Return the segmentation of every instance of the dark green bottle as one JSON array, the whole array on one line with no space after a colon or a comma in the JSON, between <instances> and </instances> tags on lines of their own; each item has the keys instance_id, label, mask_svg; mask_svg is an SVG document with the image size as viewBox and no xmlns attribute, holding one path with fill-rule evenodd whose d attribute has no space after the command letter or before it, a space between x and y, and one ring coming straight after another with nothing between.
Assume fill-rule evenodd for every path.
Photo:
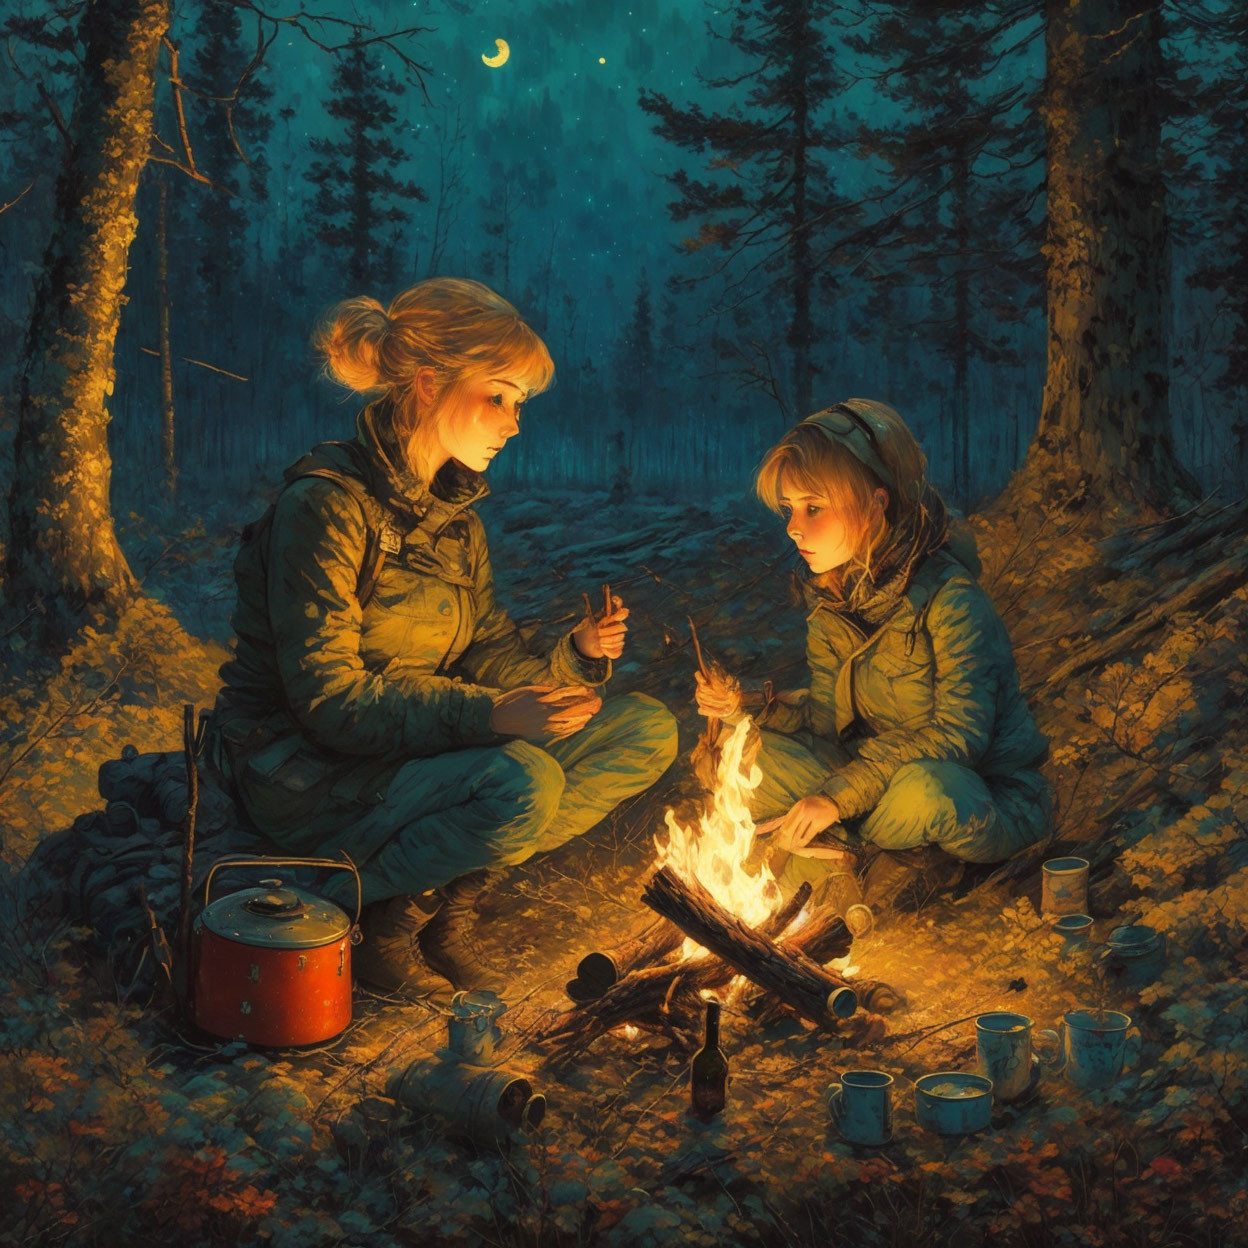
<instances>
[{"instance_id":1,"label":"dark green bottle","mask_svg":"<svg viewBox=\"0 0 1248 1248\"><path fill-rule=\"evenodd\" d=\"M691 1066L691 1107L694 1114L705 1121L714 1118L725 1107L728 1063L719 1046L719 1025L721 1006L718 1001L707 1001L706 1006L705 1041L703 1047L695 1054Z\"/></svg>"}]
</instances>

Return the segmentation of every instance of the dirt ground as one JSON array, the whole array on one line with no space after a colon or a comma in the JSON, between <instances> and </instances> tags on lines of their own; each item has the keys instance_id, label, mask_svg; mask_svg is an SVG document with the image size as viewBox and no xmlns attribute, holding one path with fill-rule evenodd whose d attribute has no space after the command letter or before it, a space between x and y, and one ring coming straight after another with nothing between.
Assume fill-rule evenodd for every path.
<instances>
[{"instance_id":1,"label":"dirt ground","mask_svg":"<svg viewBox=\"0 0 1248 1248\"><path fill-rule=\"evenodd\" d=\"M975 518L987 584L1012 631L1026 688L1052 744L1058 822L1051 842L969 891L931 900L916 913L883 915L851 951L861 976L888 981L906 994L882 1038L863 1050L793 1019L765 1028L735 1005L725 1009L722 1044L732 1067L727 1112L708 1126L687 1114L687 1055L660 1038L610 1033L570 1060L554 1062L539 1042L583 953L616 944L653 917L639 901L666 806L691 797L687 755L696 737L688 616L710 654L747 680L799 683L803 619L788 590L788 558L774 519L736 499L703 508L644 498L609 506L603 496L491 500L485 513L502 597L538 645L579 613L582 593L608 582L630 602L633 632L612 690L641 689L663 699L680 717L682 757L659 785L576 843L515 870L487 903L487 940L510 981L500 1060L548 1098L541 1128L503 1149L464 1142L439 1119L384 1095L391 1071L436 1061L446 1022L437 1012L356 993L356 1018L342 1038L312 1051L257 1051L179 1032L172 1010L124 996L87 932L71 927L30 932L14 908L12 881L37 841L99 806L94 769L130 741L147 750L179 747L182 704L210 705L228 632L231 507L169 539L135 521L126 541L152 595L117 630L88 633L60 665L13 670L0 702L10 742L0 760L8 877L0 1065L0 1243L164 1242L309 1244L768 1244L1243 1245L1248 1210L1241 1179L1248 1132L1248 875L1242 587L1174 611L1133 639L1130 630L1151 601L1176 601L1225 534L1184 546L1172 525L1127 529L1107 517L990 514ZM1106 1089L1083 1093L1054 1072L977 1136L939 1137L917 1127L912 1081L922 1073L971 1067L976 1013L1009 1008L1051 1027L1076 1005L1127 1010L1141 1033L1136 1064ZM1038 913L1040 859L1076 849L1093 859L1093 946L1070 957ZM842 1070L880 1068L896 1076L894 1141L878 1149L850 1146L831 1127L825 1097ZM1133 988L1105 973L1097 955L1110 929L1134 919L1168 933L1165 967L1153 983Z\"/></svg>"}]
</instances>

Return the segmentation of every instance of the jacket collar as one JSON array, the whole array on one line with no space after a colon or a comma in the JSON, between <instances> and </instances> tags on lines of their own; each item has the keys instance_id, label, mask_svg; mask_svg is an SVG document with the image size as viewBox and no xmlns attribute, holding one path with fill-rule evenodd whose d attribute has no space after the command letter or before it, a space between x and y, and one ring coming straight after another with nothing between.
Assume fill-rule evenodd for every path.
<instances>
[{"instance_id":1,"label":"jacket collar","mask_svg":"<svg viewBox=\"0 0 1248 1248\"><path fill-rule=\"evenodd\" d=\"M365 407L357 416L357 442L365 452L370 490L378 500L398 516L436 535L466 510L490 492L483 476L451 459L436 475L431 483L423 481L404 465L394 432L393 403L384 397Z\"/></svg>"}]
</instances>

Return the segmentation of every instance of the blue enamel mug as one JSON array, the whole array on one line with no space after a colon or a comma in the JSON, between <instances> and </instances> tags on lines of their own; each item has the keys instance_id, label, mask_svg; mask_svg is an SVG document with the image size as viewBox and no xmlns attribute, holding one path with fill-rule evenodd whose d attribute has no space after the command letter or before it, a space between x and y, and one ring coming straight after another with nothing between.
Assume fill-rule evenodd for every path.
<instances>
[{"instance_id":1,"label":"blue enamel mug","mask_svg":"<svg viewBox=\"0 0 1248 1248\"><path fill-rule=\"evenodd\" d=\"M1081 1089L1092 1090L1107 1087L1120 1077L1124 1070L1138 1063L1141 1037L1130 1016L1119 1011L1082 1008L1067 1012L1058 1028L1062 1047L1062 1066L1068 1079Z\"/></svg>"},{"instance_id":2,"label":"blue enamel mug","mask_svg":"<svg viewBox=\"0 0 1248 1248\"><path fill-rule=\"evenodd\" d=\"M894 1078L886 1072L874 1070L853 1070L842 1073L839 1086L832 1087L828 1097L829 1109L833 1120L843 1138L852 1143L867 1145L882 1145L892 1138L892 1112L891 1095Z\"/></svg>"}]
</instances>

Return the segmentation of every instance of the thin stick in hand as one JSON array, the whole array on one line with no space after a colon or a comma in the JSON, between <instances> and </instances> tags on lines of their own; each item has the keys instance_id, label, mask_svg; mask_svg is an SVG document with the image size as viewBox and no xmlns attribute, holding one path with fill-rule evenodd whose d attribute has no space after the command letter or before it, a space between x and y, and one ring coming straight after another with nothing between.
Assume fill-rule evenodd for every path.
<instances>
[{"instance_id":1,"label":"thin stick in hand","mask_svg":"<svg viewBox=\"0 0 1248 1248\"><path fill-rule=\"evenodd\" d=\"M699 669L705 681L710 679L710 673L705 662L698 637L696 626L691 616L687 616ZM702 744L709 750L714 750L714 745L719 733L720 721L716 718L708 717L705 728L699 739Z\"/></svg>"},{"instance_id":2,"label":"thin stick in hand","mask_svg":"<svg viewBox=\"0 0 1248 1248\"><path fill-rule=\"evenodd\" d=\"M691 616L687 616L691 632L691 636L694 647L700 673L705 679L709 679L710 674L704 659L699 640L696 627Z\"/></svg>"},{"instance_id":3,"label":"thin stick in hand","mask_svg":"<svg viewBox=\"0 0 1248 1248\"><path fill-rule=\"evenodd\" d=\"M613 610L613 606L610 585L605 583L602 587L604 602L604 618L610 616Z\"/></svg>"}]
</instances>

